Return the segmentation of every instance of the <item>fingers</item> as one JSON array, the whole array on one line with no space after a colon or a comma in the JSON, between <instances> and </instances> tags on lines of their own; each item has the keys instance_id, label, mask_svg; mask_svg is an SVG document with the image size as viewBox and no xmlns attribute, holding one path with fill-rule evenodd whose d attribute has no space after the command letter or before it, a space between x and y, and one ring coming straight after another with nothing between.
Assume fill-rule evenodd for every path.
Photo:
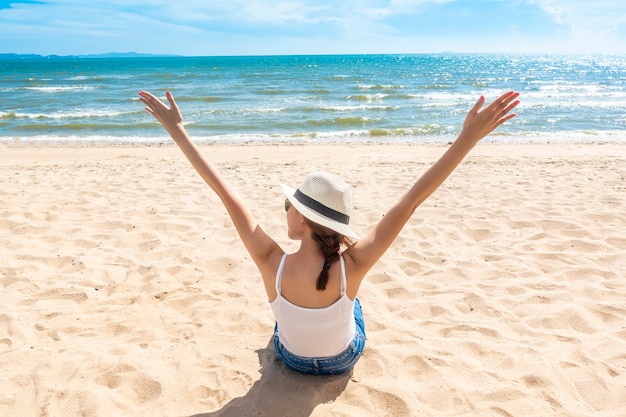
<instances>
[{"instance_id":1,"label":"fingers","mask_svg":"<svg viewBox=\"0 0 626 417\"><path fill-rule=\"evenodd\" d=\"M519 100L515 100L521 95L517 92L512 92L512 91L503 94L487 106L486 110L487 108L495 116L497 120L503 122L515 116L514 114L509 114L520 102Z\"/></svg>"},{"instance_id":2,"label":"fingers","mask_svg":"<svg viewBox=\"0 0 626 417\"><path fill-rule=\"evenodd\" d=\"M504 110L505 114L511 110L519 104L519 100L513 101L518 98L520 94L517 92L509 92L502 94L499 98L495 100L492 104L499 108L500 110Z\"/></svg>"},{"instance_id":3,"label":"fingers","mask_svg":"<svg viewBox=\"0 0 626 417\"><path fill-rule=\"evenodd\" d=\"M519 96L519 93L517 92L510 91L505 93L504 93L494 101L498 102L504 102L509 101Z\"/></svg>"},{"instance_id":4,"label":"fingers","mask_svg":"<svg viewBox=\"0 0 626 417\"><path fill-rule=\"evenodd\" d=\"M472 114L477 114L483 106L485 102L485 98L484 96L480 96L480 97L472 108L469 113Z\"/></svg>"},{"instance_id":5,"label":"fingers","mask_svg":"<svg viewBox=\"0 0 626 417\"><path fill-rule=\"evenodd\" d=\"M179 110L173 96L170 92L166 92L166 98L168 103L166 103L147 91L141 91L138 93L141 102L145 104L145 110L158 120L157 121L168 130L173 128L177 124L182 123L183 119L182 115Z\"/></svg>"},{"instance_id":6,"label":"fingers","mask_svg":"<svg viewBox=\"0 0 626 417\"><path fill-rule=\"evenodd\" d=\"M149 112L153 114L154 113L155 103L158 99L150 93L145 91L141 91L137 94L140 96L140 101L146 105L148 107L144 108Z\"/></svg>"},{"instance_id":7,"label":"fingers","mask_svg":"<svg viewBox=\"0 0 626 417\"><path fill-rule=\"evenodd\" d=\"M155 101L159 101L155 96L148 92L144 91L141 91L137 94L140 96L140 100L146 104L154 103Z\"/></svg>"},{"instance_id":8,"label":"fingers","mask_svg":"<svg viewBox=\"0 0 626 417\"><path fill-rule=\"evenodd\" d=\"M484 96L481 96L476 103L468 113L463 125L463 131L473 140L477 141L488 135L495 129L507 121L517 116L510 112L521 102L517 100L519 93L510 91L501 95L484 108L485 100Z\"/></svg>"},{"instance_id":9,"label":"fingers","mask_svg":"<svg viewBox=\"0 0 626 417\"><path fill-rule=\"evenodd\" d=\"M517 116L515 113L510 112L521 103L517 98L521 95L517 92L509 92L500 96L498 99L493 102L497 104L497 115L496 126L500 126L507 121Z\"/></svg>"},{"instance_id":10,"label":"fingers","mask_svg":"<svg viewBox=\"0 0 626 417\"><path fill-rule=\"evenodd\" d=\"M515 113L511 113L512 110L520 104L520 100L517 100L520 94L516 92L509 95L505 101L500 105L505 107L501 110L502 118L502 122L509 120L517 115L513 114Z\"/></svg>"},{"instance_id":11,"label":"fingers","mask_svg":"<svg viewBox=\"0 0 626 417\"><path fill-rule=\"evenodd\" d=\"M507 121L515 117L516 117L516 115L515 113L511 113L497 120L496 127L500 126L501 125Z\"/></svg>"},{"instance_id":12,"label":"fingers","mask_svg":"<svg viewBox=\"0 0 626 417\"><path fill-rule=\"evenodd\" d=\"M144 91L139 91L140 101L146 105L145 110L161 121L160 116L169 110L167 106L159 99L151 93ZM168 101L172 104L173 98L168 97Z\"/></svg>"},{"instance_id":13,"label":"fingers","mask_svg":"<svg viewBox=\"0 0 626 417\"><path fill-rule=\"evenodd\" d=\"M157 121L163 125L165 120L163 116L167 109L164 103L155 96L148 92L144 91L140 91L138 94L140 97L140 101L146 105L145 110L154 117Z\"/></svg>"},{"instance_id":14,"label":"fingers","mask_svg":"<svg viewBox=\"0 0 626 417\"><path fill-rule=\"evenodd\" d=\"M505 109L505 112L509 112L519 105L520 104L520 100L516 100L510 103L509 103ZM519 93L518 93L512 98L517 98L519 95Z\"/></svg>"},{"instance_id":15,"label":"fingers","mask_svg":"<svg viewBox=\"0 0 626 417\"><path fill-rule=\"evenodd\" d=\"M168 91L166 93L166 97L172 109L173 108L177 108L177 106L174 98L172 93Z\"/></svg>"},{"instance_id":16,"label":"fingers","mask_svg":"<svg viewBox=\"0 0 626 417\"><path fill-rule=\"evenodd\" d=\"M140 97L140 101L141 101L145 104L153 108L160 106L166 107L162 101L152 94L148 92L144 91L140 91L138 94ZM169 97L168 100L169 102Z\"/></svg>"},{"instance_id":17,"label":"fingers","mask_svg":"<svg viewBox=\"0 0 626 417\"><path fill-rule=\"evenodd\" d=\"M486 111L495 116L498 120L503 117L519 104L519 100L514 101L519 95L519 93L510 91L501 95L487 106L484 110L481 110L485 103L485 99L482 95L470 110L468 114L469 117L475 116L482 111Z\"/></svg>"}]
</instances>

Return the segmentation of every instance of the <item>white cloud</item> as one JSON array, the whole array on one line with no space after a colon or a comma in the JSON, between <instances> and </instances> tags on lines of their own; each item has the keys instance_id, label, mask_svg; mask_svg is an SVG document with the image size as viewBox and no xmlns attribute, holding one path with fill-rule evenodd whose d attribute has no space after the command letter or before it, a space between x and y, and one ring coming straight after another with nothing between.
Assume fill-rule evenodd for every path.
<instances>
[{"instance_id":1,"label":"white cloud","mask_svg":"<svg viewBox=\"0 0 626 417\"><path fill-rule=\"evenodd\" d=\"M599 0L591 1L569 0L537 0L530 2L537 4L559 24L567 27L575 34L587 34L608 33L616 30L626 23L626 3L622 0Z\"/></svg>"},{"instance_id":2,"label":"white cloud","mask_svg":"<svg viewBox=\"0 0 626 417\"><path fill-rule=\"evenodd\" d=\"M456 0L390 0L389 5L389 9L395 13L410 11L421 6L428 4L440 4L452 2Z\"/></svg>"},{"instance_id":3,"label":"white cloud","mask_svg":"<svg viewBox=\"0 0 626 417\"><path fill-rule=\"evenodd\" d=\"M574 0L279 0L272 2L265 0L179 0L175 2L168 0L43 0L12 3L11 8L0 8L0 38L5 49L19 46L22 53L67 54L133 50L138 52L193 54L413 52L440 50L454 50L462 52L499 51L537 48L541 50L564 51L584 48L591 52L599 45L616 48L624 52L626 47L620 37L626 30L626 6L622 0L597 0L590 2ZM517 20L510 15L516 8L529 12L519 15L532 21ZM492 37L493 30L503 35L497 38ZM479 22L481 16L487 16L483 22Z\"/></svg>"},{"instance_id":4,"label":"white cloud","mask_svg":"<svg viewBox=\"0 0 626 417\"><path fill-rule=\"evenodd\" d=\"M574 52L579 50L600 52L626 52L626 3L622 0L596 0L592 1L578 0L529 0L529 4L536 4L559 25L562 27L567 38L567 43L556 47L560 52Z\"/></svg>"}]
</instances>

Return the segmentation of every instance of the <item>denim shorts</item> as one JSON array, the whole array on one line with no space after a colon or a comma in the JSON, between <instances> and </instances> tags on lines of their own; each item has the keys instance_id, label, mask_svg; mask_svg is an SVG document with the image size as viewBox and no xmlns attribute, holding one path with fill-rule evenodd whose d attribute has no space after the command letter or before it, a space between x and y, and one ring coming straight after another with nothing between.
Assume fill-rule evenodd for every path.
<instances>
[{"instance_id":1,"label":"denim shorts","mask_svg":"<svg viewBox=\"0 0 626 417\"><path fill-rule=\"evenodd\" d=\"M286 366L296 371L307 374L318 375L331 375L340 374L349 371L356 363L361 356L364 350L366 337L362 309L358 297L354 304L354 313L356 328L355 336L349 346L342 352L334 356L317 358L303 357L290 353L282 344L279 340L277 324L275 327L274 336L274 345L277 353Z\"/></svg>"}]
</instances>

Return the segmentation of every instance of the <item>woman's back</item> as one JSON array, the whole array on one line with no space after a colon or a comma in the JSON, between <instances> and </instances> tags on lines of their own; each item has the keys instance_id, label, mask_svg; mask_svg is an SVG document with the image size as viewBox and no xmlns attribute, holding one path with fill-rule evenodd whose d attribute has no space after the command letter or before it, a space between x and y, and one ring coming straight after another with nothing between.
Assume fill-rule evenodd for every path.
<instances>
[{"instance_id":1,"label":"woman's back","mask_svg":"<svg viewBox=\"0 0 626 417\"><path fill-rule=\"evenodd\" d=\"M329 279L325 290L319 291L316 288L316 282L323 262L306 260L302 255L296 254L292 254L286 257L281 276L281 293L283 297L293 304L305 308L323 308L329 306L335 302L340 298L341 280L341 268L338 262L332 265L329 271Z\"/></svg>"},{"instance_id":2,"label":"woman's back","mask_svg":"<svg viewBox=\"0 0 626 417\"><path fill-rule=\"evenodd\" d=\"M346 279L343 258L338 262L340 279L338 291L331 297L335 299L329 304L309 307L296 304L285 296L283 281L287 261L290 257L285 254L282 259L276 275L276 285L277 297L270 303L277 322L278 336L285 348L293 354L306 357L326 357L335 355L345 350L353 339L356 330L353 312L355 302L346 295ZM292 289L306 296L307 288L297 291L297 280L292 280ZM328 287L323 291L316 291L314 282L309 291L331 294ZM308 287L306 281L304 285Z\"/></svg>"}]
</instances>

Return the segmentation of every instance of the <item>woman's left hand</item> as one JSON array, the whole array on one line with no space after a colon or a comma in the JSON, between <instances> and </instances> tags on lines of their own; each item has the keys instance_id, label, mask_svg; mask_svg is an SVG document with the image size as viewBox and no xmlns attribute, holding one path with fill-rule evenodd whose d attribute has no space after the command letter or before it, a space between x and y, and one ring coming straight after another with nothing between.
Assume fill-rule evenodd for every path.
<instances>
[{"instance_id":1,"label":"woman's left hand","mask_svg":"<svg viewBox=\"0 0 626 417\"><path fill-rule=\"evenodd\" d=\"M154 116L165 129L171 134L174 128L182 126L183 119L182 115L175 101L173 96L170 92L166 92L166 97L171 107L169 107L155 96L150 93L145 91L142 91L138 93L140 97L140 101L146 105L146 111Z\"/></svg>"}]
</instances>

